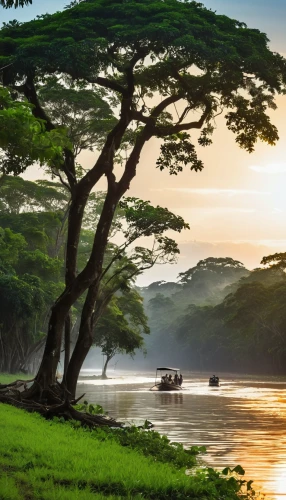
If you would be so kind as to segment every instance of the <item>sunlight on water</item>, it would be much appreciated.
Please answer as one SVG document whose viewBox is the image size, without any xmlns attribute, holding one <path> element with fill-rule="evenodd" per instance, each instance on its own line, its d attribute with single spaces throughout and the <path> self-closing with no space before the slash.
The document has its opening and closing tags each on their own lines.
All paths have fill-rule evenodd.
<svg viewBox="0 0 286 500">
<path fill-rule="evenodd" d="M 104 381 L 96 379 L 84 378 L 78 387 L 78 394 L 85 393 L 88 400 L 102 405 L 111 415 L 119 420 L 140 423 L 148 418 L 154 425 L 156 430 L 167 435 L 173 441 L 181 441 L 185 446 L 198 445 L 207 445 L 207 454 L 202 458 L 207 464 L 218 469 L 228 466 L 232 467 L 239 464 L 246 470 L 246 479 L 254 479 L 254 490 L 266 494 L 267 500 L 286 500 L 286 380 L 265 377 L 261 380 L 257 377 L 224 376 L 220 387 L 208 387 L 208 374 L 184 374 L 183 392 L 153 392 L 149 390 L 154 383 L 154 374 L 117 372 Z M 89 377 L 87 370 L 83 375 Z M 98 371 L 91 374 L 99 375 Z"/>
</svg>

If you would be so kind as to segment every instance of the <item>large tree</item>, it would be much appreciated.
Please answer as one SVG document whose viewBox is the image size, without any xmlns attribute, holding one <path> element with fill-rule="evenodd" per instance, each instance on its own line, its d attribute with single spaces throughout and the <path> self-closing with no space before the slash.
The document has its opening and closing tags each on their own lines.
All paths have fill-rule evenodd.
<svg viewBox="0 0 286 500">
<path fill-rule="evenodd" d="M 3 83 L 21 93 L 34 105 L 33 112 L 35 116 L 45 121 L 47 130 L 54 130 L 57 126 L 39 101 L 40 81 L 51 75 L 69 76 L 77 85 L 102 89 L 103 98 L 113 107 L 117 120 L 108 133 L 96 156 L 94 165 L 79 176 L 75 165 L 73 152 L 66 148 L 61 165 L 57 167 L 69 186 L 71 194 L 66 260 L 66 288 L 52 309 L 45 352 L 34 389 L 53 384 L 59 359 L 63 327 L 72 305 L 87 289 L 87 295 L 80 325 L 86 338 L 90 337 L 93 310 L 99 288 L 106 246 L 116 207 L 135 176 L 142 150 L 152 137 L 161 140 L 161 152 L 156 166 L 177 175 L 187 164 L 194 171 L 202 170 L 203 164 L 198 158 L 189 131 L 200 130 L 198 142 L 203 146 L 210 144 L 216 115 L 224 113 L 227 128 L 233 132 L 240 147 L 252 152 L 258 139 L 273 145 L 279 137 L 267 114 L 267 108 L 275 108 L 275 94 L 283 92 L 285 80 L 285 61 L 283 57 L 270 51 L 266 35 L 241 23 L 210 11 L 197 2 L 181 2 L 177 0 L 133 0 L 126 2 L 115 0 L 86 0 L 61 12 L 25 24 L 13 23 L 4 26 L 0 33 L 0 65 L 3 69 Z M 102 177 L 106 177 L 107 185 L 105 201 L 94 235 L 94 244 L 85 267 L 77 274 L 77 256 L 80 231 L 86 204 L 91 191 Z M 115 171 L 115 164 L 122 163 L 122 170 Z"/>
<path fill-rule="evenodd" d="M 65 372 L 70 394 L 75 395 L 77 380 L 84 361 L 94 341 L 94 332 L 102 315 L 118 291 L 129 289 L 138 275 L 157 264 L 174 263 L 179 252 L 177 242 L 163 234 L 170 230 L 179 232 L 189 227 L 181 217 L 175 215 L 167 209 L 159 206 L 155 207 L 148 202 L 134 198 L 124 198 L 121 202 L 113 222 L 111 233 L 114 237 L 118 235 L 124 236 L 124 242 L 120 245 L 109 242 L 106 248 L 102 271 L 93 305 L 88 329 L 81 319 L 78 336 L 70 360 L 66 350 L 66 354 Z M 143 237 L 148 238 L 151 244 L 147 246 L 134 246 Z M 88 293 L 83 306 L 83 311 L 89 300 Z"/>
</svg>

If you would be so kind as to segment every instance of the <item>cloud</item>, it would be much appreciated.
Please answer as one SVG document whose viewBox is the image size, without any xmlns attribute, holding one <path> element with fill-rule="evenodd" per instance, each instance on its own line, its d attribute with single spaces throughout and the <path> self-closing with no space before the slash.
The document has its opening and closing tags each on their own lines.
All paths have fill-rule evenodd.
<svg viewBox="0 0 286 500">
<path fill-rule="evenodd" d="M 228 196 L 245 195 L 270 195 L 271 192 L 252 190 L 242 189 L 231 189 L 209 188 L 167 188 L 163 189 L 153 189 L 153 191 L 174 191 L 180 193 L 192 194 L 203 195 L 224 195 Z"/>
<path fill-rule="evenodd" d="M 260 173 L 275 174 L 279 173 L 286 172 L 286 163 L 272 163 L 274 164 L 269 164 L 265 166 L 258 166 L 252 165 L 254 166 L 249 166 L 250 169 L 256 172 Z"/>
</svg>

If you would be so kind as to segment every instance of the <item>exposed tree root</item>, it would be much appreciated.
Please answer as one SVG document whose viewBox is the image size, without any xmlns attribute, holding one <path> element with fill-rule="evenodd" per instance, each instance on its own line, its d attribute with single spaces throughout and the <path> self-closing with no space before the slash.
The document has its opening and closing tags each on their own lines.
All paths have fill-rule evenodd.
<svg viewBox="0 0 286 500">
<path fill-rule="evenodd" d="M 31 380 L 18 380 L 11 382 L 13 383 L 5 384 L 0 384 L 0 392 L 8 388 L 16 388 L 16 389 L 21 387 L 22 386 L 27 386 L 25 385 L 34 381 L 34 379 L 29 379 Z"/>
<path fill-rule="evenodd" d="M 36 381 L 32 380 L 28 381 L 23 381 L 19 380 L 10 384 L 0 385 L 0 402 L 12 405 L 30 412 L 37 412 L 47 419 L 51 419 L 55 417 L 62 418 L 65 420 L 75 420 L 81 422 L 81 425 L 90 427 L 91 428 L 99 426 L 122 427 L 123 424 L 105 415 L 93 415 L 79 411 L 74 406 L 85 394 L 76 399 L 71 399 L 67 390 L 63 385 L 58 383 L 55 385 L 45 389 L 38 387 Z M 34 382 L 31 388 L 26 387 L 28 382 Z"/>
</svg>

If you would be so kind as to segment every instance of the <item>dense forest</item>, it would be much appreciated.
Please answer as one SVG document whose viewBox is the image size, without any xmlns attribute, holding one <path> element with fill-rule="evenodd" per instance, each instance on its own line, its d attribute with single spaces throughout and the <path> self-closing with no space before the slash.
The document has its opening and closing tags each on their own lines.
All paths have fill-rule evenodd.
<svg viewBox="0 0 286 500">
<path fill-rule="evenodd" d="M 45 342 L 49 311 L 57 297 L 64 288 L 64 258 L 69 202 L 69 193 L 61 183 L 43 180 L 32 182 L 19 177 L 4 175 L 1 180 L 0 191 L 0 298 L 1 302 L 0 315 L 1 328 L 0 335 L 0 371 L 15 373 L 21 371 L 34 373 L 38 369 Z M 96 319 L 94 323 L 93 345 L 98 346 L 107 358 L 102 375 L 106 376 L 107 364 L 116 353 L 134 354 L 135 350 L 144 348 L 143 334 L 150 333 L 143 305 L 143 300 L 134 285 L 137 276 L 157 263 L 172 262 L 178 253 L 176 242 L 163 236 L 164 231 L 170 230 L 179 231 L 186 226 L 183 219 L 160 207 L 155 207 L 141 200 L 125 198 L 117 212 L 111 232 L 111 239 L 124 232 L 124 241 L 121 245 L 110 241 L 105 261 L 105 272 L 102 278 L 95 311 Z M 99 192 L 90 197 L 80 236 L 78 258 L 78 272 L 85 265 L 92 243 L 92 227 L 95 223 L 103 202 L 103 194 Z M 65 353 L 73 350 L 78 333 L 84 298 L 77 301 L 72 311 L 69 346 L 63 345 Z M 128 247 L 144 234 L 152 237 L 152 250 L 141 246 Z M 61 375 L 66 358 L 61 358 Z"/>
<path fill-rule="evenodd" d="M 199 262 L 196 266 L 181 274 L 177 282 L 156 282 L 140 289 L 149 319 L 151 335 L 147 340 L 148 352 L 148 364 L 164 363 L 175 364 L 189 370 L 242 372 L 247 373 L 286 374 L 286 318 L 285 301 L 286 295 L 285 254 L 277 254 L 263 260 L 268 266 L 249 271 L 239 262 L 229 258 L 209 258 Z"/>
</svg>

